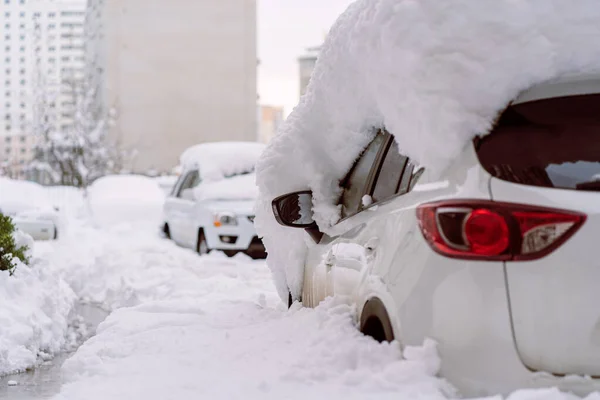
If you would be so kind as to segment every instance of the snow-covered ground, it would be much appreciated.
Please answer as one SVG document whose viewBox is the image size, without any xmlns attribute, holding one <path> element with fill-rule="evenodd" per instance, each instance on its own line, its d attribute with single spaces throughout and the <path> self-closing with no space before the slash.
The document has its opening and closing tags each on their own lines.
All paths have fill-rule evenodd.
<svg viewBox="0 0 600 400">
<path fill-rule="evenodd" d="M 329 299 L 316 309 L 306 309 L 295 305 L 290 311 L 281 303 L 265 263 L 240 255 L 230 260 L 220 253 L 200 257 L 192 251 L 180 248 L 142 225 L 123 223 L 111 228 L 98 226 L 89 219 L 72 219 L 67 234 L 56 242 L 36 243 L 35 254 L 37 261 L 33 270 L 17 280 L 11 293 L 23 301 L 25 293 L 35 292 L 27 306 L 31 316 L 23 313 L 21 335 L 29 322 L 34 343 L 44 343 L 40 338 L 51 337 L 56 347 L 65 347 L 76 333 L 75 324 L 65 324 L 77 300 L 96 304 L 113 313 L 98 327 L 96 335 L 85 342 L 63 366 L 62 376 L 65 382 L 55 400 L 132 399 L 340 399 L 443 399 L 454 396 L 451 386 L 435 375 L 440 363 L 433 342 L 426 342 L 422 347 L 405 349 L 403 355 L 397 344 L 380 344 L 358 333 L 355 327 L 355 310 L 341 298 Z M 517 392 L 509 400 L 534 399 L 574 399 L 552 390 Z M 31 364 L 38 348 L 24 342 L 25 361 Z M 8 294 L 0 307 L 3 312 L 18 305 L 8 305 Z M 0 352 L 0 363 L 5 363 L 5 351 Z"/>
</svg>

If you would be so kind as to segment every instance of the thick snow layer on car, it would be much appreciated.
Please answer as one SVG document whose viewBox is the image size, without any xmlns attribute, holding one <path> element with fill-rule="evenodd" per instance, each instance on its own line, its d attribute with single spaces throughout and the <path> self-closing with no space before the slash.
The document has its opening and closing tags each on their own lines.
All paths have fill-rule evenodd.
<svg viewBox="0 0 600 400">
<path fill-rule="evenodd" d="M 220 180 L 225 177 L 254 171 L 256 162 L 264 149 L 264 144 L 251 142 L 217 142 L 213 143 L 204 143 L 191 147 L 184 151 L 180 158 L 180 162 L 184 170 L 188 170 L 194 168 L 199 168 L 200 174 L 203 180 L 208 181 Z"/>
<path fill-rule="evenodd" d="M 600 68 L 600 10 L 597 0 L 536 0 L 524 1 L 502 0 L 359 0 L 351 5 L 332 28 L 323 46 L 308 90 L 259 160 L 256 174 L 260 192 L 256 223 L 269 252 L 268 263 L 273 270 L 281 297 L 287 298 L 288 286 L 297 297 L 302 280 L 302 256 L 304 252 L 301 233 L 277 226 L 270 209 L 270 202 L 274 197 L 294 190 L 313 189 L 316 222 L 325 231 L 339 219 L 339 183 L 378 128 L 384 127 L 394 134 L 401 152 L 427 167 L 434 177 L 477 135 L 488 132 L 499 112 L 523 90 L 535 84 L 564 75 L 583 71 L 596 73 Z"/>
<path fill-rule="evenodd" d="M 49 197 L 42 186 L 34 182 L 14 180 L 7 178 L 0 177 L 0 212 L 13 215 L 21 212 L 35 210 L 35 209 L 49 212 L 53 209 Z"/>
<path fill-rule="evenodd" d="M 89 206 L 95 223 L 99 226 L 112 226 L 124 223 L 132 223 L 141 224 L 148 227 L 157 227 L 161 219 L 165 195 L 155 180 L 144 176 L 134 175 L 113 175 L 97 179 L 89 189 L 88 196 Z"/>
<path fill-rule="evenodd" d="M 215 181 L 211 181 L 201 184 L 194 191 L 196 199 L 200 201 L 205 200 L 255 200 L 258 194 L 258 189 L 256 185 L 256 177 L 254 173 L 241 175 Z"/>
</svg>

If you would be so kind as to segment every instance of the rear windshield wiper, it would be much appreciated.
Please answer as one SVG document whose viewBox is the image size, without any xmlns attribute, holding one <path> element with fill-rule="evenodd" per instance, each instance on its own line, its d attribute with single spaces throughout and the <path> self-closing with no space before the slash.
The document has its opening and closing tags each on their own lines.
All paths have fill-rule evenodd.
<svg viewBox="0 0 600 400">
<path fill-rule="evenodd" d="M 600 180 L 592 180 L 594 181 L 590 181 L 579 183 L 576 186 L 576 190 L 589 191 L 600 191 Z"/>
</svg>

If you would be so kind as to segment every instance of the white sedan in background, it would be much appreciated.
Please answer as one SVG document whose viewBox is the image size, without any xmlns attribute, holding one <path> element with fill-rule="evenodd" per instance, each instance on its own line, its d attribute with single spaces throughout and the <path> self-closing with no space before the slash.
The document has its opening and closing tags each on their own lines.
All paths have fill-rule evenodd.
<svg viewBox="0 0 600 400">
<path fill-rule="evenodd" d="M 212 250 L 221 250 L 230 257 L 239 252 L 244 252 L 254 258 L 262 258 L 266 256 L 265 249 L 254 228 L 254 204 L 257 194 L 255 182 L 254 165 L 264 148 L 263 144 L 239 142 L 205 143 L 188 149 L 182 156 L 181 160 L 184 171 L 166 201 L 164 207 L 164 219 L 162 230 L 166 237 L 174 240 L 179 245 L 193 249 L 203 256 Z"/>
<path fill-rule="evenodd" d="M 57 239 L 59 235 L 61 225 L 61 219 L 58 208 L 53 206 L 43 186 L 33 182 L 15 180 L 4 178 L 0 178 L 0 212 L 11 217 L 16 227 L 20 230 L 28 234 L 36 240 L 50 240 Z"/>
</svg>

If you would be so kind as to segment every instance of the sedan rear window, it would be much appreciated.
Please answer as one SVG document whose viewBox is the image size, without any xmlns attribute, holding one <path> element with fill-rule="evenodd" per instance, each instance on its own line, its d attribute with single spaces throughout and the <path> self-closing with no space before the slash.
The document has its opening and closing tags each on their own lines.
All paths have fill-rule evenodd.
<svg viewBox="0 0 600 400">
<path fill-rule="evenodd" d="M 514 105 L 507 108 L 490 134 L 475 142 L 478 156 L 483 167 L 494 177 L 511 182 L 534 186 L 580 190 L 600 190 L 600 95 L 594 94 L 547 99 Z"/>
</svg>

